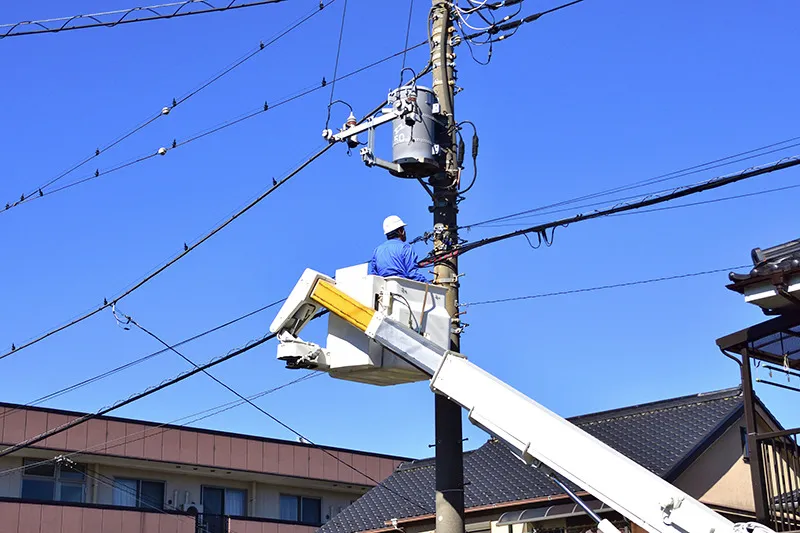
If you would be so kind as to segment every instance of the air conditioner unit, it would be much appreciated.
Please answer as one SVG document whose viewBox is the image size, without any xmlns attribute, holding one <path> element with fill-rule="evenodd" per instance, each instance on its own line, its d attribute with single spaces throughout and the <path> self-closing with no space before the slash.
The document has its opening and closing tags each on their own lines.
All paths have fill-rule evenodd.
<svg viewBox="0 0 800 533">
<path fill-rule="evenodd" d="M 203 505 L 201 504 L 189 503 L 191 504 L 184 503 L 179 506 L 179 509 L 184 512 L 195 515 L 198 514 L 203 514 Z"/>
</svg>

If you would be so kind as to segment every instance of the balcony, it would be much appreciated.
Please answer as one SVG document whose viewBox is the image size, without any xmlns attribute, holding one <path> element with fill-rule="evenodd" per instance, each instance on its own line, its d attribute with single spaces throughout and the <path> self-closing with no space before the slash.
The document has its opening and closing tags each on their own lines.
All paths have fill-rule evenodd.
<svg viewBox="0 0 800 533">
<path fill-rule="evenodd" d="M 144 512 L 137 510 L 125 510 L 108 506 L 83 506 L 75 505 L 26 503 L 5 500 L 0 502 L 0 533 L 139 533 L 143 531 L 157 533 L 195 533 L 196 527 L 195 518 L 187 515 L 167 512 L 162 513 Z"/>
<path fill-rule="evenodd" d="M 59 503 L 34 503 L 5 499 L 0 502 L 0 533 L 205 533 L 313 533 L 319 528 L 274 520 L 254 518 L 238 518 L 218 516 L 193 516 L 170 511 L 158 512 L 127 509 L 111 506 L 86 505 Z"/>
<path fill-rule="evenodd" d="M 791 430 L 760 434 L 755 437 L 758 447 L 758 461 L 762 464 L 763 479 L 766 498 L 766 506 L 772 528 L 779 532 L 784 532 L 800 530 L 800 451 L 798 447 L 798 437 L 800 429 Z"/>
</svg>

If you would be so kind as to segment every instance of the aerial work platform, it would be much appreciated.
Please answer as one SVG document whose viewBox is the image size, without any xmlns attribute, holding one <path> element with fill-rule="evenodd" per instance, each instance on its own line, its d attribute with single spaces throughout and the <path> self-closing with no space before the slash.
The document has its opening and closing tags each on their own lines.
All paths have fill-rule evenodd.
<svg viewBox="0 0 800 533">
<path fill-rule="evenodd" d="M 338 271 L 335 279 L 307 269 L 271 325 L 279 340 L 278 357 L 291 368 L 309 368 L 329 372 L 333 377 L 384 385 L 429 379 L 431 391 L 449 399 L 468 411 L 471 422 L 506 443 L 522 461 L 541 470 L 596 522 L 600 533 L 619 533 L 618 529 L 578 497 L 563 480 L 572 482 L 641 527 L 653 533 L 737 533 L 772 532 L 769 528 L 754 522 L 734 524 L 665 480 L 469 361 L 465 356 L 448 350 L 445 332 L 449 334 L 450 318 L 438 313 L 444 303 L 444 290 L 411 281 L 371 276 L 360 266 Z M 331 312 L 327 348 L 302 340 L 297 336 L 308 321 L 323 309 Z M 418 304 L 421 313 L 414 315 Z"/>
<path fill-rule="evenodd" d="M 376 310 L 417 333 L 446 350 L 449 344 L 450 318 L 445 308 L 445 288 L 399 277 L 384 278 L 368 274 L 368 264 L 363 264 L 337 270 L 334 279 L 307 268 L 270 328 L 273 333 L 280 333 L 282 324 L 297 315 L 296 327 L 284 331 L 294 336 L 319 309 L 346 309 L 349 316 L 365 327 Z M 285 360 L 290 368 L 310 368 L 328 372 L 335 378 L 377 385 L 393 385 L 427 380 L 428 376 L 421 372 L 391 350 L 364 335 L 363 330 L 335 314 L 328 318 L 327 348 L 308 350 L 308 345 L 303 343 L 282 342 L 279 347 L 279 359 Z"/>
</svg>

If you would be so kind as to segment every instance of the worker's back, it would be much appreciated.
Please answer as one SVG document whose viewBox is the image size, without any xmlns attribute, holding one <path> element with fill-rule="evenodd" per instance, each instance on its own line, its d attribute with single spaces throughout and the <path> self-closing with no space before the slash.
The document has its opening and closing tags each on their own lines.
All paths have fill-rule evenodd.
<svg viewBox="0 0 800 533">
<path fill-rule="evenodd" d="M 386 277 L 397 276 L 418 281 L 427 282 L 426 278 L 418 272 L 417 264 L 418 260 L 410 245 L 398 238 L 387 240 L 379 245 L 375 250 L 370 264 L 369 273 L 375 275 Z"/>
</svg>

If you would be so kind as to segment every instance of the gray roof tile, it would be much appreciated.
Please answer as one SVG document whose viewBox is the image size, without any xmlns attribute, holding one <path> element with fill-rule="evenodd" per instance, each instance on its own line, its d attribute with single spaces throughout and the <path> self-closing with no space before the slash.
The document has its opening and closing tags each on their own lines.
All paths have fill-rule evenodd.
<svg viewBox="0 0 800 533">
<path fill-rule="evenodd" d="M 719 435 L 719 431 L 735 419 L 743 405 L 740 389 L 736 388 L 711 393 L 694 395 L 572 418 L 572 422 L 658 475 L 668 478 L 675 476 L 686 463 Z M 405 462 L 380 485 L 372 489 L 321 528 L 319 533 L 350 533 L 384 527 L 386 519 L 403 518 L 432 513 L 434 508 L 434 459 Z M 560 494 L 560 490 L 536 469 L 526 466 L 502 442 L 490 440 L 479 448 L 464 454 L 465 502 L 467 508 Z"/>
</svg>

